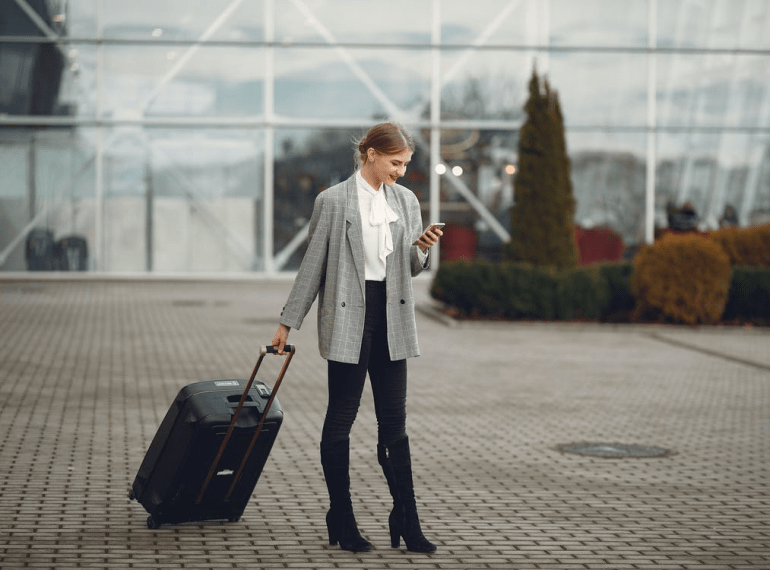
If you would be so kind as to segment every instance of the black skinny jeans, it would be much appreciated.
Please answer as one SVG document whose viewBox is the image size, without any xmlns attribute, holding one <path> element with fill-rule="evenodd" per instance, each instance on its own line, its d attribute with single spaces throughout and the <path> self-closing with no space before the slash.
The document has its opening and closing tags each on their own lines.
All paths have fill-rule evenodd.
<svg viewBox="0 0 770 570">
<path fill-rule="evenodd" d="M 328 360 L 328 406 L 322 433 L 322 443 L 331 443 L 348 439 L 359 408 L 366 377 L 368 371 L 372 387 L 377 423 L 379 444 L 390 445 L 406 436 L 406 405 L 407 371 L 406 360 L 391 361 L 387 341 L 386 298 L 385 282 L 366 281 L 366 305 L 365 322 L 359 362 L 355 365 Z"/>
</svg>

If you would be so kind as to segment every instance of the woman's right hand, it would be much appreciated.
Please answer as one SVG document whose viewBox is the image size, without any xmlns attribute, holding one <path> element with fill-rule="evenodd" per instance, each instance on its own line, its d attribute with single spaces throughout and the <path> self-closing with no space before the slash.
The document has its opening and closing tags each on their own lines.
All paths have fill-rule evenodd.
<svg viewBox="0 0 770 570">
<path fill-rule="evenodd" d="M 272 346 L 277 349 L 276 354 L 281 355 L 285 355 L 284 347 L 287 341 L 290 329 L 287 325 L 279 324 L 278 328 L 275 334 L 272 342 Z"/>
</svg>

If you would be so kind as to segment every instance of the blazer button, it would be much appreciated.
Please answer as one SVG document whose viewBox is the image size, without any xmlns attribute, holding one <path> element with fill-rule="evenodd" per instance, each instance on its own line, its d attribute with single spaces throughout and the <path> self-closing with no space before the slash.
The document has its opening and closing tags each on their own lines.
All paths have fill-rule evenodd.
<svg viewBox="0 0 770 570">
<path fill-rule="evenodd" d="M 400 302 L 402 305 L 405 304 L 405 300 L 403 299 L 401 299 Z"/>
<path fill-rule="evenodd" d="M 345 307 L 346 305 L 347 304 L 343 301 L 341 304 L 342 307 Z"/>
</svg>

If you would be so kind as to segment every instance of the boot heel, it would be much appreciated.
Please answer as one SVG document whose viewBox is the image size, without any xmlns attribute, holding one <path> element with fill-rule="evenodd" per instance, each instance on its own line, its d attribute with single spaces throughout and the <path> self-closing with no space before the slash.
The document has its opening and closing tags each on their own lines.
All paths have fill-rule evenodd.
<svg viewBox="0 0 770 570">
<path fill-rule="evenodd" d="M 333 528 L 332 522 L 330 520 L 330 515 L 331 514 L 327 513 L 326 521 L 328 537 L 329 537 L 329 545 L 333 546 L 338 544 L 338 532 L 336 528 L 337 527 Z"/>
<path fill-rule="evenodd" d="M 399 548 L 400 544 L 401 534 L 399 529 L 393 527 L 395 526 L 391 523 L 389 526 L 391 542 L 391 548 Z"/>
</svg>

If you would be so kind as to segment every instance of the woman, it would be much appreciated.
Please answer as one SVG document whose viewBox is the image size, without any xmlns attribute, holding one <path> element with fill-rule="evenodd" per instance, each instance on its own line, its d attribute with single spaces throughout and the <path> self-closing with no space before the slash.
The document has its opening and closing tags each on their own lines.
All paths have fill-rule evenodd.
<svg viewBox="0 0 770 570">
<path fill-rule="evenodd" d="M 416 508 L 406 423 L 407 358 L 419 355 L 411 278 L 429 266 L 429 248 L 437 242 L 441 230 L 422 232 L 420 206 L 415 194 L 395 182 L 404 175 L 415 148 L 410 134 L 398 124 L 386 123 L 374 126 L 358 144 L 357 161 L 361 168 L 349 179 L 318 194 L 309 226 L 309 243 L 272 344 L 282 353 L 291 327 L 298 329 L 317 295 L 319 349 L 328 366 L 328 405 L 320 443 L 322 465 L 331 503 L 326 518 L 330 544 L 356 552 L 370 551 L 372 546 L 357 530 L 351 501 L 349 471 L 349 435 L 357 413 L 367 372 L 371 382 L 378 425 L 378 458 L 393 498 L 393 509 L 388 519 L 392 547 L 398 547 L 402 536 L 409 551 L 433 553 L 437 548 L 423 536 Z"/>
</svg>

